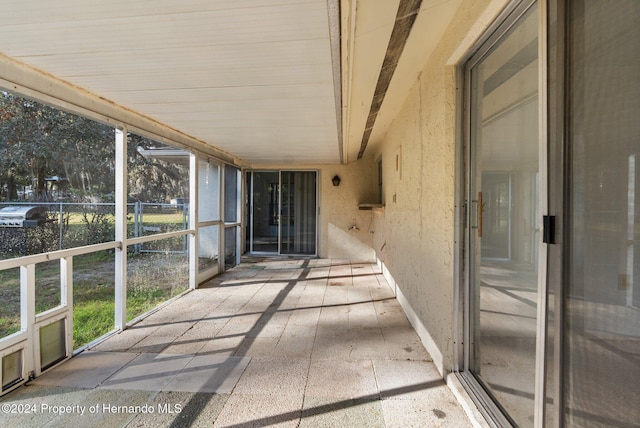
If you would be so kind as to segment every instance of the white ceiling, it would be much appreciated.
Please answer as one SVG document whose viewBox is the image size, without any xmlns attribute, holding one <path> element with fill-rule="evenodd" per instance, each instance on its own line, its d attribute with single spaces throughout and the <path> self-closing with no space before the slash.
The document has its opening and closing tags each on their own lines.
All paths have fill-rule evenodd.
<svg viewBox="0 0 640 428">
<path fill-rule="evenodd" d="M 0 30 L 0 53 L 163 124 L 239 158 L 249 165 L 338 163 L 355 160 L 400 0 L 340 0 L 342 56 L 338 53 L 339 43 L 332 43 L 331 22 L 338 23 L 338 0 L 2 0 Z M 462 0 L 424 0 L 372 132 L 369 147 L 378 145 Z"/>
<path fill-rule="evenodd" d="M 362 139 L 378 77 L 385 55 L 388 42 L 392 32 L 400 0 L 342 0 L 343 24 L 342 32 L 343 40 L 343 74 L 343 99 L 349 104 L 343 112 L 345 143 L 348 161 L 356 160 Z M 389 127 L 402 107 L 408 95 L 427 62 L 441 40 L 443 35 L 463 0 L 422 0 L 419 12 L 408 37 L 375 123 L 367 147 L 368 152 L 375 151 L 384 138 Z M 348 36 L 344 24 L 346 12 L 345 4 L 351 4 L 356 13 Z M 344 38 L 352 39 L 345 43 Z M 349 56 L 354 57 L 350 62 Z"/>
<path fill-rule="evenodd" d="M 334 163 L 340 161 L 339 130 L 337 122 L 327 0 L 179 0 L 2 0 L 0 30 L 0 51 L 6 55 L 172 127 L 251 163 Z"/>
</svg>

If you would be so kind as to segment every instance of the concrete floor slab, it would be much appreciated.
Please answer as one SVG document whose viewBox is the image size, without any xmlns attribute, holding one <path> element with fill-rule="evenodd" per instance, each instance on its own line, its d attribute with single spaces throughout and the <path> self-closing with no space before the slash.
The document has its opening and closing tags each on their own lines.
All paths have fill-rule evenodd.
<svg viewBox="0 0 640 428">
<path fill-rule="evenodd" d="M 196 354 L 200 352 L 207 342 L 207 339 L 179 340 L 182 338 L 178 338 L 159 353 L 168 354 Z"/>
<path fill-rule="evenodd" d="M 278 356 L 276 348 L 280 338 L 272 338 L 268 337 L 264 338 L 259 337 L 251 340 L 245 340 L 235 351 L 234 355 L 252 357 L 274 357 Z"/>
<path fill-rule="evenodd" d="M 378 394 L 378 390 L 371 360 L 360 360 L 356 361 L 346 360 L 312 360 L 310 365 L 309 376 L 306 391 L 306 395 L 319 398 L 324 397 L 335 399 L 351 399 Z"/>
<path fill-rule="evenodd" d="M 294 428 L 298 426 L 300 418 L 302 405 L 302 397 L 294 395 L 283 395 L 239 394 L 235 393 L 230 396 L 225 405 L 222 411 L 213 425 L 215 427 L 262 427 L 266 426 L 275 427 L 289 427 Z"/>
<path fill-rule="evenodd" d="M 117 389 L 129 389 L 162 391 L 174 376 L 178 374 L 193 358 L 193 355 L 166 354 L 140 354 L 130 363 L 121 370 L 102 383 L 100 388 Z"/>
<path fill-rule="evenodd" d="M 33 385 L 47 386 L 63 386 L 81 388 L 95 388 L 108 378 L 128 364 L 139 355 L 134 353 L 110 352 L 86 351 L 71 359 L 54 370 L 48 372 L 39 377 L 32 382 Z"/>
<path fill-rule="evenodd" d="M 355 399 L 336 400 L 325 397 L 320 398 L 307 396 L 305 398 L 303 411 L 299 426 L 304 428 L 327 427 L 365 427 L 370 428 L 379 427 L 383 428 L 386 426 L 380 402 L 375 397 Z"/>
<path fill-rule="evenodd" d="M 203 347 L 198 352 L 198 354 L 214 355 L 225 356 L 236 355 L 238 350 L 247 340 L 242 336 L 234 336 L 232 337 L 214 337 L 213 339 L 205 341 Z"/>
<path fill-rule="evenodd" d="M 245 370 L 251 360 L 246 357 L 205 355 L 196 355 L 188 362 L 180 372 L 173 376 L 163 389 L 165 391 L 202 392 L 223 394 L 231 392 Z"/>
<path fill-rule="evenodd" d="M 152 414 L 139 414 L 129 423 L 128 428 L 150 428 L 176 426 L 197 428 L 204 427 L 211 427 L 213 423 L 218 417 L 229 396 L 228 394 L 177 392 L 159 392 L 150 403 L 157 411 Z"/>
<path fill-rule="evenodd" d="M 380 389 L 380 395 L 382 399 L 430 399 L 434 395 L 430 392 L 434 388 L 443 388 L 447 389 L 445 384 L 434 365 L 428 362 L 422 361 L 390 360 L 374 360 L 373 362 L 377 383 Z"/>
<path fill-rule="evenodd" d="M 312 307 L 314 305 L 305 303 L 306 304 L 299 305 L 296 309 L 292 310 L 289 318 L 287 324 L 288 325 L 306 326 L 316 328 L 320 314 L 320 307 Z"/>
<path fill-rule="evenodd" d="M 159 353 L 172 343 L 173 341 L 177 339 L 177 336 L 167 336 L 163 334 L 161 335 L 152 335 L 146 337 L 129 348 L 126 352 L 141 353 Z"/>
<path fill-rule="evenodd" d="M 433 361 L 425 349 L 417 335 L 409 327 L 402 327 L 398 328 L 383 328 L 382 331 L 390 358 L 399 360 Z"/>
<path fill-rule="evenodd" d="M 349 358 L 354 360 L 363 359 L 386 359 L 390 358 L 383 334 L 378 330 L 371 330 L 363 332 L 353 331 L 350 332 L 351 344 L 352 342 Z"/>
<path fill-rule="evenodd" d="M 277 357 L 269 358 L 253 358 L 241 377 L 236 386 L 235 393 L 244 394 L 265 394 L 269 395 L 274 394 L 292 395 L 303 397 L 310 363 L 308 359 L 301 359 Z"/>
<path fill-rule="evenodd" d="M 404 428 L 413 427 L 417 428 L 432 427 L 453 428 L 468 427 L 472 426 L 465 413 L 460 409 L 460 405 L 453 399 L 445 397 L 432 397 L 428 400 L 381 400 L 381 405 L 385 421 L 386 427 L 391 428 Z"/>
<path fill-rule="evenodd" d="M 313 350 L 314 340 L 314 336 L 282 336 L 276 346 L 276 352 L 281 356 L 293 358 L 310 358 Z"/>
<path fill-rule="evenodd" d="M 348 334 L 340 336 L 317 336 L 314 343 L 314 346 L 311 357 L 313 359 L 344 360 L 350 359 L 349 358 L 352 348 Z"/>
<path fill-rule="evenodd" d="M 247 337 L 254 338 L 279 338 L 285 330 L 286 323 L 279 323 L 271 322 L 267 321 L 266 323 L 262 323 L 256 324 L 251 328 L 247 334 Z"/>
<path fill-rule="evenodd" d="M 201 426 L 389 426 L 469 426 L 469 421 L 438 374 L 429 356 L 375 265 L 349 262 L 345 260 L 293 259 L 284 258 L 274 262 L 265 261 L 243 264 L 217 277 L 202 287 L 180 297 L 131 327 L 53 369 L 36 380 L 0 398 L 0 403 L 8 402 L 35 405 L 81 405 L 150 406 L 157 410 L 153 414 L 140 411 L 102 412 L 91 415 L 41 413 L 28 415 L 0 414 L 0 426 L 81 426 L 102 427 Z"/>
<path fill-rule="evenodd" d="M 140 341 L 152 334 L 156 331 L 158 327 L 143 329 L 128 329 L 113 335 L 107 340 L 100 343 L 93 347 L 92 350 L 98 351 L 125 352 Z"/>
</svg>

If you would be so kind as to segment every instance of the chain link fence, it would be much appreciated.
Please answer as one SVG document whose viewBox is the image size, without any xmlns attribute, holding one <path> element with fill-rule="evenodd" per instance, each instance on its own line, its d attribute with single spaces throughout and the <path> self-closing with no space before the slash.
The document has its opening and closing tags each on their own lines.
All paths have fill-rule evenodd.
<svg viewBox="0 0 640 428">
<path fill-rule="evenodd" d="M 0 209 L 9 206 L 43 206 L 46 210 L 46 218 L 36 226 L 30 227 L 0 226 L 0 259 L 15 257 L 112 241 L 115 239 L 115 203 L 24 202 L 1 202 Z M 188 229 L 188 204 L 179 200 L 172 204 L 139 202 L 127 204 L 127 237 L 131 238 Z M 154 252 L 187 254 L 187 236 L 143 243 L 133 246 L 134 252 Z"/>
</svg>

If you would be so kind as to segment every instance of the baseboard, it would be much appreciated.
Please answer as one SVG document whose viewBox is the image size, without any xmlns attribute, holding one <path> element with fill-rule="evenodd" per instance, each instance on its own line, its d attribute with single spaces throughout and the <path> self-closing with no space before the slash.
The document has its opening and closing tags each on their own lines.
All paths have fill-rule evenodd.
<svg viewBox="0 0 640 428">
<path fill-rule="evenodd" d="M 443 379 L 445 378 L 444 359 L 440 350 L 417 314 L 414 310 L 391 274 L 382 261 L 378 259 L 377 263 L 383 275 L 387 281 L 409 321 L 416 332 L 425 348 L 430 355 L 436 367 Z"/>
</svg>

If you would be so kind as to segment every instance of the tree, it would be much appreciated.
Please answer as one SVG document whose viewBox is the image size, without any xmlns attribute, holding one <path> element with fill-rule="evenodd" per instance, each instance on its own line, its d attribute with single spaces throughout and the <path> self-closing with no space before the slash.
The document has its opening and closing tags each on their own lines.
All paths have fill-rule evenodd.
<svg viewBox="0 0 640 428">
<path fill-rule="evenodd" d="M 13 200 L 18 199 L 18 186 L 33 186 L 35 200 L 52 200 L 52 192 L 55 183 L 60 188 L 64 182 L 64 192 L 75 201 L 103 201 L 105 196 L 114 192 L 115 182 L 115 136 L 113 127 L 7 92 L 0 91 L 0 199 Z M 129 193 L 139 200 L 163 202 L 172 197 L 188 198 L 188 167 L 141 155 L 137 148 L 167 147 L 149 139 L 130 133 L 128 147 Z"/>
<path fill-rule="evenodd" d="M 172 147 L 161 144 L 154 141 L 131 133 L 128 137 L 129 177 L 129 194 L 141 201 L 166 202 L 171 198 L 181 198 L 188 199 L 189 189 L 189 170 L 188 166 L 168 162 L 152 157 L 144 157 L 138 149 L 172 149 Z"/>
<path fill-rule="evenodd" d="M 9 200 L 17 199 L 17 185 L 33 185 L 35 198 L 39 200 L 49 200 L 52 183 L 48 186 L 47 177 L 53 176 L 64 177 L 72 188 L 82 196 L 97 192 L 102 194 L 114 190 L 114 132 L 112 127 L 6 92 L 0 92 L 0 188 L 7 188 L 4 197 Z"/>
</svg>

